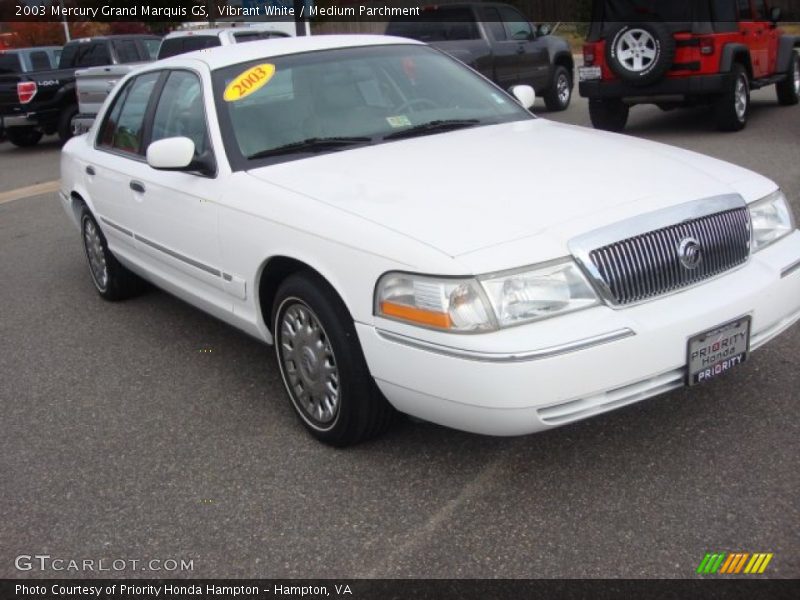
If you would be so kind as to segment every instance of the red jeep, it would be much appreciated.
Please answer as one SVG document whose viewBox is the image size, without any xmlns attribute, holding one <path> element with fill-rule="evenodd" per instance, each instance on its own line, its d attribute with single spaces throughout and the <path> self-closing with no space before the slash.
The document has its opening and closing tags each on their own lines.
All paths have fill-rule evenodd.
<svg viewBox="0 0 800 600">
<path fill-rule="evenodd" d="M 580 95 L 589 99 L 590 117 L 595 128 L 621 132 L 627 123 L 630 107 L 639 104 L 655 104 L 665 110 L 683 106 L 712 105 L 718 129 L 737 132 L 746 126 L 751 90 L 775 84 L 779 103 L 783 105 L 796 105 L 800 99 L 800 37 L 787 35 L 776 26 L 781 10 L 776 7 L 771 9 L 765 0 L 595 0 L 589 37 L 584 49 L 584 67 L 579 69 Z"/>
</svg>

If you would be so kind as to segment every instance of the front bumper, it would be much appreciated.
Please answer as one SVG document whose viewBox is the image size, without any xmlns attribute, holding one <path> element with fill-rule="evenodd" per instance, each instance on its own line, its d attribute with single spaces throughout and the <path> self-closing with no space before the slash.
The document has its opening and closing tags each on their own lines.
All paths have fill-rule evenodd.
<svg viewBox="0 0 800 600">
<path fill-rule="evenodd" d="M 606 98 L 620 99 L 633 103 L 639 100 L 648 100 L 668 97 L 677 97 L 686 98 L 696 96 L 718 95 L 724 92 L 730 79 L 730 74 L 709 75 L 673 78 L 666 78 L 654 84 L 645 86 L 639 86 L 621 81 L 584 81 L 579 84 L 580 96 L 592 99 L 601 99 Z"/>
<path fill-rule="evenodd" d="M 683 292 L 632 307 L 617 310 L 603 306 L 496 333 L 479 336 L 447 336 L 472 348 L 454 348 L 430 338 L 421 341 L 422 332 L 416 331 L 416 342 L 407 338 L 411 330 L 398 331 L 395 324 L 381 320 L 376 325 L 355 324 L 372 375 L 389 402 L 401 412 L 453 428 L 489 435 L 520 435 L 543 430 L 599 414 L 685 385 L 687 342 L 690 337 L 744 315 L 752 315 L 751 350 L 755 350 L 800 319 L 800 230 L 783 240 L 751 257 L 746 266 Z"/>
</svg>

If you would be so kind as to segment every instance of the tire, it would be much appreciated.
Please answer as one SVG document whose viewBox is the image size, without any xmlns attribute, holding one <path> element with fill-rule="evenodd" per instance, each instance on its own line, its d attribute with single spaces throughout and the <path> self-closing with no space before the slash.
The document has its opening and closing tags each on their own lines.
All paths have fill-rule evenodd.
<svg viewBox="0 0 800 600">
<path fill-rule="evenodd" d="M 607 38 L 611 41 L 606 46 L 606 60 L 613 72 L 624 81 L 636 85 L 648 85 L 662 78 L 673 63 L 675 52 L 675 41 L 670 31 L 662 23 L 625 23 L 612 30 Z"/>
<path fill-rule="evenodd" d="M 14 145 L 18 147 L 31 147 L 36 145 L 41 139 L 44 133 L 34 128 L 25 127 L 21 128 L 15 128 L 6 129 L 6 135 L 9 141 Z"/>
<path fill-rule="evenodd" d="M 726 91 L 715 103 L 714 109 L 716 125 L 719 130 L 733 132 L 742 130 L 746 126 L 750 103 L 750 87 L 748 75 L 745 67 L 737 63 L 733 67 Z"/>
<path fill-rule="evenodd" d="M 110 301 L 117 301 L 124 300 L 139 294 L 145 287 L 144 281 L 120 264 L 108 248 L 106 239 L 90 211 L 84 206 L 81 216 L 81 228 L 83 244 L 92 281 L 99 295 L 104 299 Z"/>
<path fill-rule="evenodd" d="M 561 65 L 556 65 L 554 69 L 551 85 L 543 95 L 546 107 L 550 112 L 560 112 L 566 110 L 569 106 L 572 98 L 573 82 L 572 76 L 567 68 Z"/>
<path fill-rule="evenodd" d="M 589 109 L 591 122 L 596 129 L 619 133 L 625 129 L 629 117 L 630 107 L 619 100 L 605 100 L 589 99 Z"/>
<path fill-rule="evenodd" d="M 797 51 L 793 52 L 787 79 L 775 85 L 779 104 L 785 106 L 797 105 L 800 101 L 800 54 Z"/>
<path fill-rule="evenodd" d="M 390 426 L 396 413 L 379 391 L 368 369 L 355 329 L 353 320 L 342 301 L 330 285 L 317 275 L 305 272 L 291 275 L 279 286 L 272 312 L 272 319 L 276 357 L 283 382 L 293 408 L 307 430 L 319 441 L 338 447 L 350 446 L 381 434 Z"/>
<path fill-rule="evenodd" d="M 57 132 L 60 141 L 64 143 L 73 137 L 72 120 L 78 112 L 78 105 L 70 105 L 63 109 L 59 117 Z"/>
</svg>

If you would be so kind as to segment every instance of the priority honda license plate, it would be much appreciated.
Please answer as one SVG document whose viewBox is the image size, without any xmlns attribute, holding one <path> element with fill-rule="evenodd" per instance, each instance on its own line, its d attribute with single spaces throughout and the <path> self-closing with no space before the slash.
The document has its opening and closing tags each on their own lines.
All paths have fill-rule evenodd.
<svg viewBox="0 0 800 600">
<path fill-rule="evenodd" d="M 744 362 L 749 352 L 751 317 L 746 316 L 690 338 L 688 342 L 688 382 L 690 386 L 706 382 L 719 376 Z"/>
</svg>

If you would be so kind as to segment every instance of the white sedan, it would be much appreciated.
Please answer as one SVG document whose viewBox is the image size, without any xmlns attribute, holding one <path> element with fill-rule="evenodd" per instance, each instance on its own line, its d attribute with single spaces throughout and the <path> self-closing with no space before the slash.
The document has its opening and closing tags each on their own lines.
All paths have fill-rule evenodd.
<svg viewBox="0 0 800 600">
<path fill-rule="evenodd" d="M 385 431 L 397 411 L 440 424 L 482 434 L 518 435 L 563 425 L 680 387 L 706 383 L 736 368 L 753 352 L 800 319 L 800 240 L 787 199 L 774 182 L 741 168 L 672 147 L 550 122 L 530 115 L 533 91 L 522 85 L 508 94 L 440 51 L 408 40 L 374 36 L 323 36 L 253 43 L 193 53 L 148 65 L 124 78 L 106 102 L 91 132 L 66 144 L 62 158 L 62 203 L 81 231 L 92 280 L 101 297 L 118 301 L 138 292 L 144 279 L 273 346 L 292 408 L 313 436 L 332 445 L 349 445 Z"/>
</svg>

